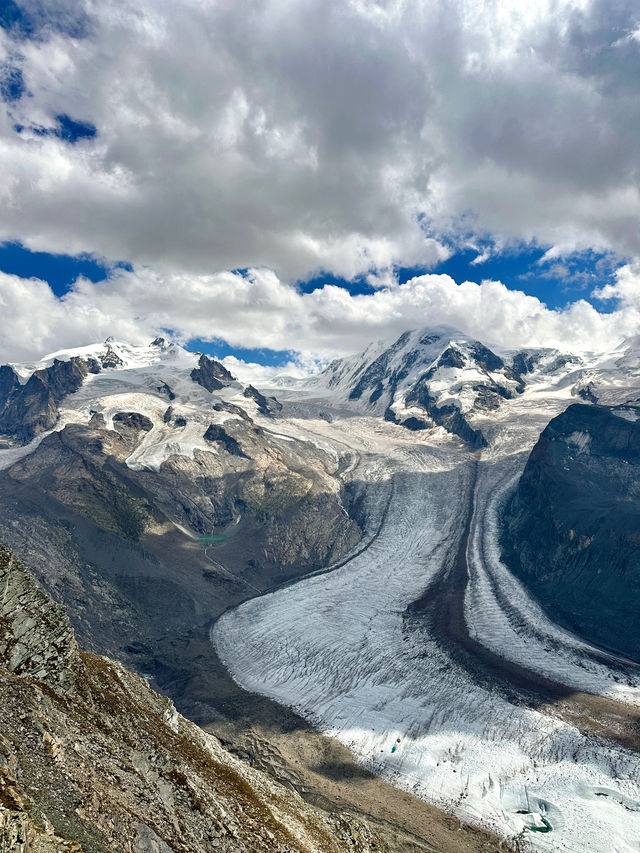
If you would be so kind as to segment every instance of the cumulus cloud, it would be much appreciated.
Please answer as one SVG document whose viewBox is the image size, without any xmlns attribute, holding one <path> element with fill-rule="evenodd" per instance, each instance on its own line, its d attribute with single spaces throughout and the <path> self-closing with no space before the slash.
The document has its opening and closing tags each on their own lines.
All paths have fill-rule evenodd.
<svg viewBox="0 0 640 853">
<path fill-rule="evenodd" d="M 117 270 L 109 280 L 97 283 L 80 278 L 69 293 L 57 300 L 45 282 L 0 274 L 0 312 L 13 320 L 2 324 L 0 332 L 0 362 L 32 359 L 57 348 L 84 344 L 112 335 L 133 342 L 144 342 L 169 330 L 177 341 L 224 339 L 237 347 L 287 349 L 300 354 L 296 367 L 309 370 L 332 358 L 361 350 L 373 339 L 395 337 L 407 329 L 447 324 L 491 344 L 506 347 L 549 346 L 564 350 L 606 350 L 637 331 L 640 321 L 640 270 L 629 265 L 618 270 L 616 283 L 599 296 L 619 300 L 615 311 L 601 313 L 583 299 L 562 310 L 550 310 L 537 299 L 493 281 L 457 283 L 447 275 L 421 275 L 401 285 L 383 287 L 370 294 L 353 295 L 343 288 L 329 285 L 305 294 L 265 269 L 202 276 L 179 274 L 162 277 L 153 269 Z"/>
<path fill-rule="evenodd" d="M 321 368 L 323 364 L 310 359 L 297 361 L 292 360 L 277 366 L 260 364 L 252 362 L 247 362 L 234 356 L 227 356 L 220 360 L 233 375 L 245 384 L 252 384 L 257 387 L 268 383 L 275 375 L 285 375 L 297 378 L 305 377 Z"/>
<path fill-rule="evenodd" d="M 471 214 L 480 234 L 491 233 L 500 242 L 531 240 L 568 248 L 608 248 L 629 256 L 640 255 L 638 175 L 640 171 L 640 102 L 636 96 L 639 54 L 637 5 L 631 0 L 544 0 L 534 4 L 520 0 L 377 0 L 259 0 L 243 5 L 231 0 L 186 0 L 178 5 L 150 0 L 51 2 L 48 28 L 41 3 L 23 1 L 38 38 L 24 38 L 24 29 L 0 31 L 0 63 L 21 75 L 25 93 L 8 100 L 0 111 L 0 152 L 4 177 L 0 191 L 0 238 L 20 239 L 32 248 L 73 253 L 85 251 L 167 270 L 205 274 L 216 270 L 266 266 L 288 281 L 322 269 L 347 277 L 387 270 L 394 265 L 430 267 L 457 241 L 456 223 L 462 214 Z M 53 127 L 61 114 L 97 127 L 97 137 L 72 143 L 38 131 Z"/>
<path fill-rule="evenodd" d="M 82 279 L 59 301 L 44 282 L 2 275 L 0 285 L 0 358 L 17 360 L 112 334 L 136 342 L 168 329 L 178 340 L 223 338 L 233 346 L 286 349 L 300 353 L 301 369 L 412 327 L 448 323 L 489 342 L 507 346 L 605 347 L 636 331 L 640 310 L 639 149 L 640 107 L 637 90 L 639 16 L 633 0 L 456 0 L 251 0 L 187 0 L 179 5 L 153 0 L 50 0 L 16 0 L 13 25 L 0 27 L 0 78 L 4 100 L 0 105 L 0 239 L 17 239 L 34 249 L 72 254 L 87 252 L 134 264 L 97 285 Z M 477 247 L 476 268 L 516 240 L 551 245 L 544 259 L 573 270 L 567 256 L 575 250 L 619 253 L 633 260 L 595 294 L 615 309 L 602 314 L 584 300 L 553 312 L 537 300 L 492 281 L 456 283 L 447 276 L 421 275 L 399 286 L 395 267 L 428 268 L 457 248 Z M 362 275 L 376 292 L 359 296 L 330 285 L 305 295 L 291 283 L 324 270 L 349 279 Z M 96 136 L 60 132 L 63 127 L 96 129 Z M 599 283 L 583 276 L 585 288 Z"/>
<path fill-rule="evenodd" d="M 615 282 L 596 288 L 593 295 L 597 298 L 608 301 L 615 301 L 618 307 L 618 311 L 627 311 L 631 313 L 635 310 L 640 309 L 640 263 L 636 262 L 620 268 L 617 273 Z"/>
</svg>

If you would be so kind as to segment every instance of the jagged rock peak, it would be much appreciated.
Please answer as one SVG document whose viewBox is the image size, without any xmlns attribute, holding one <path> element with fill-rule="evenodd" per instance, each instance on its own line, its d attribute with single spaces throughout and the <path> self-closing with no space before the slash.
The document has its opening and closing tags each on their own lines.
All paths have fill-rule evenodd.
<svg viewBox="0 0 640 853">
<path fill-rule="evenodd" d="M 54 425 L 58 416 L 58 405 L 65 396 L 77 390 L 89 372 L 95 373 L 100 369 L 95 360 L 85 360 L 75 356 L 66 361 L 55 358 L 50 366 L 36 369 L 24 384 L 20 383 L 18 375 L 12 367 L 6 365 L 0 368 L 0 433 L 11 435 L 23 441 L 29 441 L 38 434 Z"/>
<path fill-rule="evenodd" d="M 268 415 L 281 411 L 283 407 L 281 403 L 274 397 L 267 398 L 252 385 L 248 385 L 244 390 L 243 395 L 245 398 L 252 399 L 257 403 L 258 410 L 261 414 Z"/>
<path fill-rule="evenodd" d="M 122 358 L 117 353 L 113 347 L 106 341 L 106 348 L 101 356 L 100 361 L 103 368 L 110 368 L 121 367 L 124 363 Z"/>
<path fill-rule="evenodd" d="M 209 358 L 205 355 L 201 354 L 198 364 L 198 368 L 194 368 L 191 373 L 192 380 L 211 392 L 223 388 L 226 383 L 235 381 L 235 377 L 218 361 Z"/>
</svg>

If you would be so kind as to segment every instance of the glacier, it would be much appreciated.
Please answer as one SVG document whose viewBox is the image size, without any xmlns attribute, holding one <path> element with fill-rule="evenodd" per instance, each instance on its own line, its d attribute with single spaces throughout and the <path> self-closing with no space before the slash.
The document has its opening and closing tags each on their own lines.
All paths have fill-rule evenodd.
<svg viewBox="0 0 640 853">
<path fill-rule="evenodd" d="M 224 614 L 212 627 L 211 640 L 238 685 L 292 707 L 321 730 L 349 747 L 362 765 L 396 785 L 530 850 L 639 852 L 640 848 L 640 763 L 622 725 L 616 729 L 619 711 L 636 723 L 640 715 L 640 671 L 629 662 L 602 652 L 553 623 L 499 559 L 498 524 L 501 502 L 518 479 L 530 451 L 546 423 L 574 400 L 571 390 L 578 378 L 597 373 L 612 403 L 627 399 L 637 377 L 619 374 L 618 354 L 550 376 L 541 372 L 520 396 L 473 420 L 488 438 L 488 447 L 473 451 L 440 429 L 411 434 L 363 410 L 346 412 L 344 387 L 333 391 L 327 379 L 297 384 L 288 410 L 286 389 L 278 388 L 288 416 L 278 423 L 281 433 L 314 433 L 341 454 L 351 454 L 346 479 L 369 484 L 377 496 L 370 542 L 336 567 L 252 599 Z M 461 552 L 467 575 L 462 601 L 454 602 L 455 585 L 443 593 Z M 604 703 L 598 709 L 610 726 L 606 731 L 593 724 L 591 701 Z M 458 606 L 462 623 L 442 633 Z M 455 632 L 467 634 L 467 641 L 456 646 Z M 335 405 L 331 421 L 318 416 Z M 523 686 L 517 677 L 528 673 L 529 683 Z M 496 668 L 496 660 L 504 662 L 504 676 Z M 345 369 L 331 365 L 333 376 Z"/>
</svg>

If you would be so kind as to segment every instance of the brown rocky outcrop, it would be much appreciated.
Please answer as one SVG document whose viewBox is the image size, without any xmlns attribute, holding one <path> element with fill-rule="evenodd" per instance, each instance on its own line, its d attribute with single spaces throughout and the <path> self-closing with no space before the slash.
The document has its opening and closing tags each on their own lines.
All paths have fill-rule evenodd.
<svg viewBox="0 0 640 853">
<path fill-rule="evenodd" d="M 52 602 L 37 585 L 29 573 L 13 556 L 7 549 L 0 545 L 0 660 L 5 668 L 13 673 L 39 680 L 53 688 L 65 691 L 72 687 L 76 676 L 82 667 L 75 638 L 64 608 Z"/>
</svg>

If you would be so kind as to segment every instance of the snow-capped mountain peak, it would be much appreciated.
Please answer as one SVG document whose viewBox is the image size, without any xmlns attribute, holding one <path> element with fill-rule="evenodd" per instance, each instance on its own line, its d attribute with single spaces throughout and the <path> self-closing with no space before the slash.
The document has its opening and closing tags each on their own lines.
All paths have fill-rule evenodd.
<svg viewBox="0 0 640 853">
<path fill-rule="evenodd" d="M 583 363 L 579 357 L 545 349 L 510 351 L 490 347 L 450 327 L 439 326 L 402 333 L 393 343 L 380 341 L 370 345 L 359 354 L 334 361 L 320 374 L 296 386 L 302 392 L 328 397 L 355 407 L 364 413 L 376 415 L 415 430 L 440 426 L 475 446 L 483 446 L 485 440 L 480 430 L 470 422 L 473 417 L 499 408 L 503 401 L 521 394 L 527 386 L 551 375 L 558 379 L 581 368 Z"/>
<path fill-rule="evenodd" d="M 148 345 L 134 345 L 108 337 L 105 341 L 84 346 L 59 350 L 46 355 L 36 362 L 14 363 L 9 364 L 19 377 L 22 384 L 26 383 L 34 372 L 51 367 L 56 361 L 68 362 L 74 359 L 81 359 L 88 362 L 95 361 L 100 367 L 125 370 L 144 368 L 163 363 L 186 366 L 190 364 L 195 367 L 199 354 L 189 352 L 174 342 L 169 343 L 163 338 L 157 338 Z"/>
<path fill-rule="evenodd" d="M 0 429 L 7 451 L 4 465 L 28 451 L 19 445 L 36 446 L 41 436 L 52 430 L 62 430 L 66 424 L 82 424 L 137 433 L 135 445 L 127 464 L 136 468 L 157 468 L 171 455 L 193 456 L 195 448 L 214 452 L 221 446 L 237 448 L 221 426 L 227 421 L 246 421 L 252 424 L 254 417 L 270 417 L 280 404 L 274 399 L 268 399 L 254 388 L 242 384 L 219 362 L 203 354 L 190 352 L 159 337 L 147 346 L 132 345 L 109 338 L 102 343 L 51 353 L 36 363 L 0 366 Z"/>
</svg>

